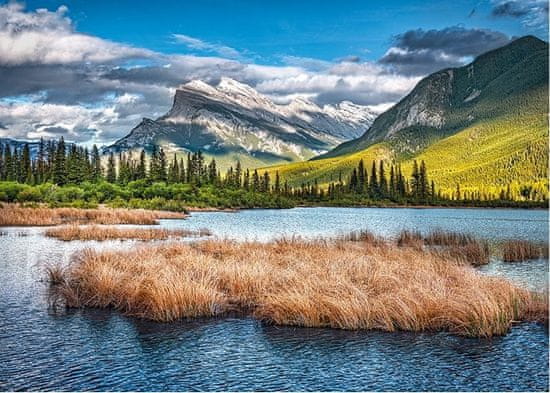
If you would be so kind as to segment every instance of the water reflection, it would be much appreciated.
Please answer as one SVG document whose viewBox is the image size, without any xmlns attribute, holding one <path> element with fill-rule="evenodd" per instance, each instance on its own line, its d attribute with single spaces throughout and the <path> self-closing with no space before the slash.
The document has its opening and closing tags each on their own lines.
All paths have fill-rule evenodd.
<svg viewBox="0 0 550 393">
<path fill-rule="evenodd" d="M 46 284 L 40 281 L 46 263 L 68 261 L 71 254 L 86 247 L 136 247 L 137 242 L 62 242 L 42 237 L 43 228 L 7 228 L 7 236 L 0 236 L 0 356 L 0 390 L 352 390 L 548 390 L 548 331 L 544 326 L 524 324 L 514 327 L 509 335 L 488 340 L 460 338 L 443 333 L 365 332 L 268 326 L 250 318 L 224 318 L 158 323 L 126 317 L 108 310 L 48 310 Z M 171 221 L 165 225 L 192 227 L 208 227 L 221 235 L 233 233 L 237 227 L 244 234 L 256 233 L 264 238 L 277 235 L 275 228 L 298 232 L 311 225 L 310 234 L 364 228 L 366 223 L 389 233 L 404 225 L 425 225 L 434 218 L 449 217 L 449 223 L 463 222 L 470 212 L 412 210 L 401 214 L 392 209 L 341 209 L 297 209 L 290 211 L 257 211 L 234 214 L 203 213 L 182 221 Z M 546 213 L 500 211 L 479 211 L 476 222 L 497 222 L 502 231 L 490 232 L 491 225 L 483 224 L 485 235 L 496 237 L 516 233 L 520 236 L 539 236 L 547 231 Z M 506 264 L 495 261 L 483 268 L 485 273 L 505 276 L 534 287 L 547 285 L 548 262 L 542 260 L 515 264 Z M 502 222 L 513 222 L 510 226 L 502 227 Z M 23 230 L 28 236 L 17 235 Z"/>
</svg>

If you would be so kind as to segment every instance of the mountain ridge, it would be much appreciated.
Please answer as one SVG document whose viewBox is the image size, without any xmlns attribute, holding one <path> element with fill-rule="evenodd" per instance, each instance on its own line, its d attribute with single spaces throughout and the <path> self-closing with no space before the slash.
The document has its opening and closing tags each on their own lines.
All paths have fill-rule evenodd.
<svg viewBox="0 0 550 393">
<path fill-rule="evenodd" d="M 345 178 L 361 159 L 369 163 L 374 160 L 401 164 L 405 173 L 410 173 L 414 159 L 425 161 L 431 177 L 442 191 L 451 196 L 459 184 L 461 189 L 496 195 L 510 185 L 515 196 L 520 195 L 523 189 L 533 189 L 540 195 L 548 195 L 548 43 L 528 36 L 482 55 L 456 72 L 449 73 L 449 69 L 439 71 L 421 80 L 407 96 L 377 118 L 363 136 L 343 144 L 329 153 L 303 163 L 295 163 L 267 168 L 271 173 L 278 172 L 282 178 L 294 186 L 313 181 L 324 184 L 337 180 L 341 174 Z M 423 110 L 414 99 L 419 97 L 428 110 Z M 426 105 L 431 100 L 436 102 L 434 106 Z"/>
<path fill-rule="evenodd" d="M 444 69 L 431 74 L 419 81 L 413 90 L 392 107 L 378 116 L 370 127 L 361 137 L 343 143 L 331 151 L 314 158 L 319 159 L 333 157 L 362 150 L 376 143 L 397 140 L 400 133 L 407 133 L 407 129 L 416 127 L 415 134 L 424 134 L 431 138 L 446 137 L 474 122 L 493 115 L 491 108 L 476 112 L 475 106 L 487 96 L 492 94 L 491 83 L 510 68 L 510 63 L 516 61 L 525 61 L 527 56 L 535 56 L 538 51 L 548 52 L 548 43 L 533 36 L 526 36 L 517 39 L 504 46 L 482 54 L 465 66 Z M 409 152 L 416 153 L 426 145 L 421 143 L 416 150 L 409 146 L 393 146 L 397 153 Z M 531 84 L 516 86 L 516 92 L 520 92 L 531 87 Z M 541 79 L 535 83 L 542 83 Z M 488 94 L 485 88 L 489 88 Z"/>
<path fill-rule="evenodd" d="M 170 150 L 183 152 L 201 150 L 208 155 L 217 156 L 229 156 L 234 160 L 247 155 L 252 157 L 261 164 L 302 160 L 310 158 L 335 146 L 344 140 L 359 136 L 372 122 L 375 116 L 370 108 L 347 102 L 321 107 L 306 99 L 296 99 L 285 105 L 277 104 L 251 87 L 231 79 L 223 77 L 215 87 L 199 80 L 189 82 L 176 90 L 172 106 L 168 112 L 155 120 L 145 118 L 125 136 L 106 148 L 105 151 L 122 151 L 140 148 L 150 149 L 154 145 L 160 145 Z"/>
</svg>

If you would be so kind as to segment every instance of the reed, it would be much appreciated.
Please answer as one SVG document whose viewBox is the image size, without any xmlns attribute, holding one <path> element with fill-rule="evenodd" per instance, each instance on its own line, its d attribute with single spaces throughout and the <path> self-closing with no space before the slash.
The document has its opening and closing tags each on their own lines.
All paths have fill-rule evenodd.
<svg viewBox="0 0 550 393">
<path fill-rule="evenodd" d="M 122 228 L 116 227 L 95 225 L 81 226 L 74 224 L 48 229 L 45 233 L 46 236 L 56 238 L 63 241 L 84 240 L 95 240 L 99 241 L 119 239 L 122 240 L 130 239 L 146 241 L 151 240 L 166 240 L 171 238 L 198 237 L 209 236 L 212 234 L 206 229 L 201 229 L 196 231 L 188 230 L 171 230 L 155 228 Z"/>
<path fill-rule="evenodd" d="M 359 242 L 373 246 L 382 246 L 386 245 L 386 240 L 379 236 L 375 235 L 371 232 L 366 230 L 361 230 L 357 231 L 353 231 L 338 237 L 338 240 L 345 242 Z"/>
<path fill-rule="evenodd" d="M 185 214 L 165 211 L 153 211 L 138 209 L 105 208 L 91 209 L 65 208 L 29 207 L 23 207 L 12 204 L 4 204 L 0 209 L 0 226 L 50 226 L 71 223 L 119 224 L 141 224 L 146 225 L 157 224 L 159 219 L 166 219 L 185 218 Z"/>
<path fill-rule="evenodd" d="M 489 263 L 491 254 L 488 242 L 479 240 L 475 240 L 463 245 L 453 245 L 445 246 L 437 250 L 436 251 L 456 260 L 464 262 L 474 266 L 481 266 Z"/>
<path fill-rule="evenodd" d="M 441 255 L 446 258 L 450 258 L 477 266 L 489 263 L 491 254 L 488 242 L 483 240 L 477 239 L 473 236 L 469 234 L 439 230 L 434 230 L 425 236 L 418 231 L 402 230 L 397 238 L 397 245 L 400 247 L 410 247 L 421 251 L 426 246 L 431 250 Z"/>
<path fill-rule="evenodd" d="M 502 249 L 503 261 L 508 262 L 524 261 L 531 259 L 537 259 L 543 256 L 547 255 L 548 246 L 544 245 L 536 244 L 532 242 L 524 240 L 507 240 L 502 245 Z"/>
<path fill-rule="evenodd" d="M 514 322 L 528 320 L 547 320 L 547 299 L 515 286 L 503 279 L 482 275 L 470 266 L 432 251 L 396 246 L 389 243 L 375 247 L 362 241 L 324 240 L 307 241 L 294 238 L 265 243 L 210 240 L 192 243 L 170 243 L 141 246 L 132 250 L 118 251 L 85 251 L 74 256 L 69 266 L 62 270 L 63 280 L 56 279 L 58 292 L 69 307 L 90 307 L 113 308 L 126 314 L 158 321 L 171 321 L 179 318 L 212 316 L 235 311 L 251 315 L 264 322 L 282 325 L 352 329 L 367 329 L 421 331 L 447 331 L 460 335 L 482 337 L 505 334 Z"/>
<path fill-rule="evenodd" d="M 424 237 L 424 241 L 426 245 L 449 246 L 466 246 L 477 241 L 472 235 L 463 233 L 446 231 L 439 229 L 427 233 L 429 234 Z"/>
<path fill-rule="evenodd" d="M 422 235 L 420 231 L 402 230 L 398 236 L 397 241 L 397 245 L 400 247 L 411 247 L 417 249 L 423 249 L 424 240 Z"/>
</svg>

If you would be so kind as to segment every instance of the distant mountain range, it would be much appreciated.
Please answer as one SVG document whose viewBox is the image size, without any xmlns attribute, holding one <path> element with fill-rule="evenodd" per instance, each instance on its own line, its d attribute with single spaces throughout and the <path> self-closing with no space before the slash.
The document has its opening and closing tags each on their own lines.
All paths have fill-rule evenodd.
<svg viewBox="0 0 550 393">
<path fill-rule="evenodd" d="M 0 137 L 0 145 L 3 146 L 10 146 L 11 150 L 15 149 L 20 150 L 24 147 L 25 143 L 29 145 L 29 150 L 33 159 L 37 155 L 39 148 L 39 142 L 32 142 L 22 141 L 10 138 L 4 138 Z"/>
<path fill-rule="evenodd" d="M 426 161 L 429 172 L 441 187 L 451 190 L 458 184 L 467 188 L 495 192 L 511 183 L 514 187 L 537 186 L 541 193 L 548 183 L 548 43 L 532 36 L 527 36 L 518 39 L 505 46 L 483 54 L 466 66 L 442 70 L 422 79 L 410 93 L 390 109 L 378 116 L 369 129 L 360 137 L 343 143 L 331 151 L 306 162 L 271 168 L 278 171 L 293 184 L 316 180 L 322 183 L 336 179 L 340 173 L 348 174 L 361 158 L 368 161 L 384 159 L 388 162 L 401 162 L 407 171 L 413 159 Z"/>
<path fill-rule="evenodd" d="M 305 99 L 296 99 L 285 105 L 279 105 L 249 86 L 228 78 L 222 78 L 218 85 L 212 86 L 199 80 L 188 83 L 177 89 L 170 112 L 155 120 L 145 118 L 129 134 L 105 149 L 106 152 L 135 150 L 144 148 L 150 150 L 155 144 L 170 152 L 184 152 L 201 150 L 208 155 L 232 164 L 238 159 L 246 166 L 258 166 L 284 162 L 302 161 L 326 152 L 343 142 L 361 136 L 377 117 L 368 107 L 357 105 L 347 101 L 334 105 L 319 106 Z"/>
</svg>

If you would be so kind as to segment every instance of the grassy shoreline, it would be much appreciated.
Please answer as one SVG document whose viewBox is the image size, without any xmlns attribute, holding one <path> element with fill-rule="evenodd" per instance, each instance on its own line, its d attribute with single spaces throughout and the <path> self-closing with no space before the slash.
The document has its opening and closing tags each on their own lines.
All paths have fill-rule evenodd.
<svg viewBox="0 0 550 393">
<path fill-rule="evenodd" d="M 11 226 L 51 226 L 74 223 L 81 224 L 91 223 L 98 224 L 120 224 L 153 225 L 158 224 L 158 219 L 185 219 L 187 214 L 174 212 L 153 210 L 135 209 L 110 208 L 104 207 L 88 209 L 76 208 L 53 208 L 41 206 L 35 206 L 29 207 L 12 204 L 2 204 L 0 207 L 0 227 Z"/>
<path fill-rule="evenodd" d="M 409 243 L 398 246 L 394 243 L 366 233 L 358 233 L 347 237 L 315 240 L 285 239 L 266 243 L 211 240 L 187 244 L 171 243 L 141 246 L 133 250 L 117 251 L 85 251 L 74 256 L 69 267 L 52 267 L 49 272 L 52 293 L 69 307 L 113 308 L 127 315 L 158 321 L 171 321 L 183 318 L 209 317 L 229 313 L 249 315 L 267 323 L 295 326 L 358 329 L 425 331 L 446 331 L 463 336 L 484 337 L 506 334 L 513 324 L 523 321 L 548 321 L 548 297 L 522 289 L 501 278 L 486 276 L 476 271 L 462 255 Z M 450 237 L 430 239 L 434 244 L 460 244 L 462 240 Z"/>
<path fill-rule="evenodd" d="M 65 241 L 82 240 L 94 240 L 98 241 L 111 240 L 135 240 L 146 241 L 196 237 L 203 237 L 211 235 L 210 231 L 203 229 L 194 231 L 179 229 L 171 230 L 159 228 L 121 228 L 109 226 L 92 225 L 80 226 L 76 224 L 71 224 L 48 229 L 45 233 L 46 236 Z"/>
</svg>

